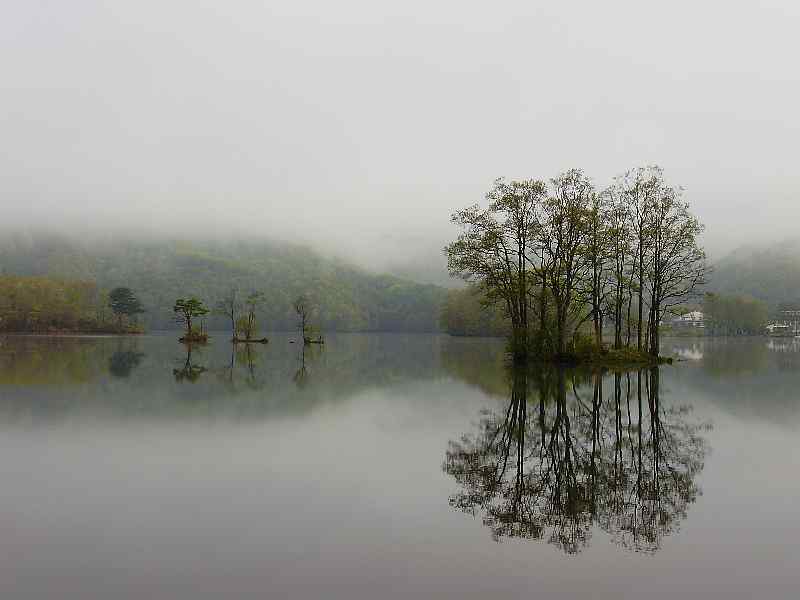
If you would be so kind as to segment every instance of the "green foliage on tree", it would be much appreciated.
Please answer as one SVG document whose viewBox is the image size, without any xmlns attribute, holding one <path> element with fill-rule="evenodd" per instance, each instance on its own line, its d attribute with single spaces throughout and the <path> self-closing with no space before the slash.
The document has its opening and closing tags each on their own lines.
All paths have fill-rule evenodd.
<svg viewBox="0 0 800 600">
<path fill-rule="evenodd" d="M 622 350 L 623 326 L 627 323 L 626 343 L 630 343 L 631 309 L 637 307 L 636 346 L 639 353 L 648 352 L 654 361 L 660 352 L 659 323 L 670 309 L 691 297 L 697 286 L 705 281 L 705 255 L 698 241 L 703 228 L 682 199 L 682 190 L 668 184 L 658 166 L 632 170 L 615 180 L 607 190 L 599 192 L 579 168 L 567 171 L 545 183 L 538 180 L 511 181 L 497 180 L 487 196 L 488 207 L 471 206 L 455 213 L 451 220 L 462 229 L 457 239 L 445 248 L 451 274 L 481 286 L 487 300 L 501 306 L 510 323 L 510 349 L 515 362 L 525 362 L 531 353 L 560 361 L 583 359 L 587 352 L 577 350 L 583 324 L 592 322 L 595 353 L 606 354 L 602 334 L 607 318 L 615 327 L 614 348 Z"/>
<path fill-rule="evenodd" d="M 140 301 L 128 287 L 115 287 L 109 294 L 109 305 L 113 312 L 117 317 L 119 329 L 122 329 L 123 321 L 124 318 L 131 319 L 135 319 L 137 315 L 145 313 L 145 311 Z"/>
<path fill-rule="evenodd" d="M 194 297 L 176 299 L 173 309 L 176 319 L 179 323 L 183 324 L 186 330 L 186 339 L 203 336 L 205 333 L 195 328 L 193 320 L 204 317 L 211 311 L 198 299 Z"/>
<path fill-rule="evenodd" d="M 252 338 L 255 332 L 254 327 L 255 323 L 247 315 L 238 317 L 235 323 L 235 330 L 234 328 L 235 337 L 239 339 L 244 339 L 248 340 Z"/>
<path fill-rule="evenodd" d="M 244 302 L 245 312 L 245 324 L 243 331 L 245 338 L 249 340 L 255 337 L 257 330 L 257 311 L 261 308 L 265 301 L 265 297 L 262 291 L 253 291 L 246 297 Z"/>
</svg>

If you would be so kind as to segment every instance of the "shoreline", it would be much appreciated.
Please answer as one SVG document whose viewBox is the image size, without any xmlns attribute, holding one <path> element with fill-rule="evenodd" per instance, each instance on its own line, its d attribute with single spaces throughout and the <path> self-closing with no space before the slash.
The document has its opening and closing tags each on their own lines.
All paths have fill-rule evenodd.
<svg viewBox="0 0 800 600">
<path fill-rule="evenodd" d="M 129 332 L 93 331 L 55 331 L 33 332 L 18 331 L 8 332 L 0 331 L 0 336 L 12 337 L 121 337 L 146 335 L 148 333 L 143 331 Z"/>
</svg>

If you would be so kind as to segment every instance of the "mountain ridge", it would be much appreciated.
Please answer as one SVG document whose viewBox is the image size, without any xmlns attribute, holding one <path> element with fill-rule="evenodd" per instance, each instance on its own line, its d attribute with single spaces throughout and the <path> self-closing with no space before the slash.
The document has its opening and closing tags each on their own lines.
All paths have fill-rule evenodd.
<svg viewBox="0 0 800 600">
<path fill-rule="evenodd" d="M 0 243 L 0 271 L 12 275 L 43 275 L 66 279 L 94 280 L 102 290 L 118 286 L 131 287 L 140 297 L 148 310 L 142 319 L 147 327 L 157 329 L 172 328 L 172 305 L 177 297 L 195 295 L 211 306 L 234 286 L 244 294 L 257 289 L 265 293 L 266 301 L 259 317 L 263 329 L 291 329 L 296 324 L 291 301 L 300 294 L 309 295 L 319 307 L 317 320 L 324 329 L 343 331 L 439 331 L 439 309 L 447 291 L 439 286 L 419 283 L 391 275 L 375 274 L 337 258 L 325 256 L 307 247 L 282 241 L 248 239 L 235 241 L 226 241 L 153 238 L 140 240 L 132 239 L 78 240 L 64 236 L 26 233 L 6 236 Z M 212 328 L 227 326 L 223 319 L 214 316 L 209 323 Z"/>
</svg>

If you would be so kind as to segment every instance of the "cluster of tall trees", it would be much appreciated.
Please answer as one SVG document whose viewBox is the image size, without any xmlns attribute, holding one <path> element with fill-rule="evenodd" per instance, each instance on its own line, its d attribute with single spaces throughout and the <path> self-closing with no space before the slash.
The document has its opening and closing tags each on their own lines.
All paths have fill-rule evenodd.
<svg viewBox="0 0 800 600">
<path fill-rule="evenodd" d="M 487 195 L 488 207 L 474 205 L 454 213 L 452 220 L 463 232 L 445 249 L 451 274 L 481 285 L 489 302 L 501 305 L 511 324 L 511 349 L 515 360 L 523 362 L 532 354 L 565 357 L 574 352 L 574 337 L 584 324 L 592 323 L 595 348 L 603 349 L 603 330 L 609 322 L 614 328 L 614 349 L 634 345 L 638 350 L 658 357 L 660 349 L 659 323 L 669 309 L 685 301 L 705 279 L 705 254 L 698 241 L 703 228 L 682 197 L 682 190 L 669 184 L 658 166 L 634 169 L 616 178 L 608 188 L 599 190 L 580 169 L 571 169 L 546 182 L 532 179 L 517 181 L 497 180 Z"/>
</svg>

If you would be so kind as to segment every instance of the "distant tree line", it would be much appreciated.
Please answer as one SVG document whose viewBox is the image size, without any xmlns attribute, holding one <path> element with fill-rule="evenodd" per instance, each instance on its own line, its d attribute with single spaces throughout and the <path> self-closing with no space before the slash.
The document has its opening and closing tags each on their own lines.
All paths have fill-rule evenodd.
<svg viewBox="0 0 800 600">
<path fill-rule="evenodd" d="M 708 293 L 704 296 L 703 307 L 706 334 L 717 335 L 756 335 L 763 334 L 770 317 L 770 310 L 766 303 L 753 298 L 738 296 L 727 296 L 714 293 Z"/>
<path fill-rule="evenodd" d="M 501 307 L 496 304 L 487 302 L 484 290 L 478 285 L 470 285 L 461 289 L 449 290 L 442 308 L 441 323 L 443 330 L 452 335 L 463 336 L 492 336 L 499 337 L 508 335 L 510 328 L 509 323 Z"/>
<path fill-rule="evenodd" d="M 603 331 L 607 321 L 614 327 L 614 350 L 632 346 L 638 351 L 657 358 L 660 350 L 659 324 L 668 312 L 685 301 L 705 279 L 705 254 L 698 241 L 703 228 L 682 197 L 682 190 L 667 183 L 659 166 L 631 170 L 600 191 L 580 169 L 568 170 L 547 182 L 531 179 L 519 181 L 497 180 L 487 195 L 488 207 L 474 205 L 454 213 L 452 220 L 463 232 L 445 249 L 451 274 L 480 285 L 489 303 L 500 306 L 511 324 L 510 347 L 515 360 L 522 363 L 532 356 L 562 358 L 576 357 L 579 332 L 591 325 L 593 347 L 598 352 L 604 352 Z"/>
<path fill-rule="evenodd" d="M 175 299 L 191 297 L 208 300 L 210 309 L 234 287 L 243 291 L 257 289 L 263 292 L 263 299 L 256 311 L 257 318 L 272 330 L 295 330 L 297 320 L 293 302 L 300 294 L 309 293 L 321 301 L 315 321 L 325 331 L 380 332 L 384 331 L 435 332 L 439 330 L 440 309 L 447 292 L 440 286 L 418 283 L 389 275 L 373 274 L 300 246 L 259 241 L 232 242 L 144 240 L 108 243 L 82 242 L 43 235 L 29 239 L 22 235 L 11 235 L 0 240 L 0 267 L 6 273 L 20 275 L 41 275 L 60 280 L 92 280 L 102 291 L 125 285 L 134 290 L 148 312 L 138 316 L 138 323 L 150 330 L 176 329 L 173 310 Z M 230 318 L 223 314 L 208 314 L 207 325 L 209 330 L 231 329 Z"/>
<path fill-rule="evenodd" d="M 123 332 L 138 331 L 137 317 L 145 311 L 142 304 L 129 288 L 116 288 L 108 293 L 101 291 L 93 281 L 68 281 L 44 277 L 1 276 L 0 281 L 0 331 L 13 332 Z"/>
</svg>

